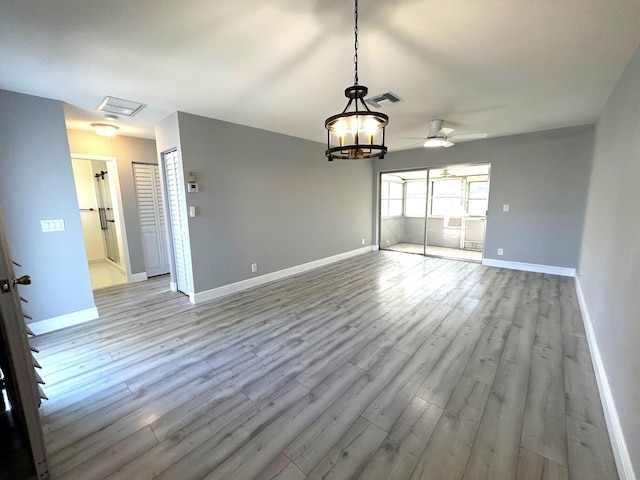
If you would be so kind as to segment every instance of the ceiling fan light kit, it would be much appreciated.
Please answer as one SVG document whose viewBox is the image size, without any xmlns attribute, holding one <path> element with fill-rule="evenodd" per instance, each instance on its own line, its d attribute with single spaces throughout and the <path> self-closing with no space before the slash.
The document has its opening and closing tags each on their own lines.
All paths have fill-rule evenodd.
<svg viewBox="0 0 640 480">
<path fill-rule="evenodd" d="M 327 149 L 325 154 L 330 162 L 336 159 L 354 159 L 383 158 L 387 151 L 385 144 L 385 128 L 389 120 L 386 114 L 370 111 L 364 99 L 368 92 L 367 86 L 358 85 L 358 0 L 355 0 L 354 15 L 354 85 L 345 89 L 345 95 L 349 100 L 342 113 L 329 117 L 324 123 L 327 130 Z"/>
<path fill-rule="evenodd" d="M 453 146 L 454 144 L 446 139 L 446 137 L 433 137 L 431 138 L 427 138 L 423 146 L 428 148 L 447 147 Z"/>
<path fill-rule="evenodd" d="M 455 129 L 446 127 L 443 127 L 443 119 L 435 119 L 430 121 L 429 133 L 427 137 L 399 137 L 402 138 L 406 138 L 424 140 L 423 146 L 429 148 L 434 148 L 443 147 L 447 148 L 455 145 L 454 140 L 469 140 L 486 138 L 488 134 L 484 133 L 467 134 L 451 136 Z"/>
</svg>

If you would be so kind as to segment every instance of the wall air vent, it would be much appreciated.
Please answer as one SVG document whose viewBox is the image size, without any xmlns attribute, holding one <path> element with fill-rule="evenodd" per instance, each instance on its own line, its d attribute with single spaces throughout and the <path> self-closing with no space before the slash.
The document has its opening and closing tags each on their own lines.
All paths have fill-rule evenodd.
<svg viewBox="0 0 640 480">
<path fill-rule="evenodd" d="M 102 102 L 97 108 L 98 111 L 131 117 L 135 115 L 147 105 L 137 102 L 109 96 L 105 96 Z"/>
<path fill-rule="evenodd" d="M 380 108 L 387 105 L 397 103 L 403 100 L 398 96 L 390 91 L 385 93 L 378 95 L 373 96 L 367 99 L 366 98 L 366 103 L 376 108 Z"/>
</svg>

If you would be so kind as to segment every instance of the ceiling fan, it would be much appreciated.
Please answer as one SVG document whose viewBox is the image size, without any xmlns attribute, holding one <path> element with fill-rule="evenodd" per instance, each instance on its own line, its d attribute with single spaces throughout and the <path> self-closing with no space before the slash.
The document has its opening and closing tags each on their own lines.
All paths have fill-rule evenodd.
<svg viewBox="0 0 640 480">
<path fill-rule="evenodd" d="M 424 147 L 445 147 L 447 148 L 455 145 L 454 141 L 467 140 L 486 138 L 488 134 L 484 133 L 453 135 L 450 134 L 456 129 L 443 127 L 443 119 L 435 119 L 430 121 L 429 135 L 426 137 L 401 137 L 403 138 L 424 140 Z"/>
</svg>

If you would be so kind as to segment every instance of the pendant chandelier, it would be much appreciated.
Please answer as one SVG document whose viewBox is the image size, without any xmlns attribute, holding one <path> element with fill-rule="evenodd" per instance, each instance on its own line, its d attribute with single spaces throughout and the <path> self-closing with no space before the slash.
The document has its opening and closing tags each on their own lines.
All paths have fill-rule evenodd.
<svg viewBox="0 0 640 480">
<path fill-rule="evenodd" d="M 371 111 L 363 99 L 368 93 L 367 87 L 358 84 L 358 0 L 355 0 L 354 23 L 354 85 L 345 89 L 345 95 L 349 100 L 342 113 L 330 117 L 324 122 L 327 130 L 327 149 L 325 154 L 330 162 L 336 159 L 354 159 L 383 158 L 388 148 L 384 145 L 385 139 L 385 128 L 388 123 L 388 115 Z"/>
</svg>

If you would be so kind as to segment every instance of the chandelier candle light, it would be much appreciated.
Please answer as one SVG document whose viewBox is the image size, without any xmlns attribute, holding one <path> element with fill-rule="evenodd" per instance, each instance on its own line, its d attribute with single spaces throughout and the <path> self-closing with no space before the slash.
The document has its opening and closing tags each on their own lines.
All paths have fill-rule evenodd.
<svg viewBox="0 0 640 480">
<path fill-rule="evenodd" d="M 388 115 L 371 111 L 365 103 L 364 98 L 368 92 L 367 86 L 358 85 L 358 0 L 355 0 L 354 25 L 354 85 L 345 89 L 345 95 L 349 100 L 342 113 L 330 117 L 324 122 L 327 130 L 327 149 L 325 154 L 330 162 L 336 159 L 353 159 L 384 158 L 388 148 L 384 145 L 385 139 L 385 128 L 388 123 Z"/>
</svg>

